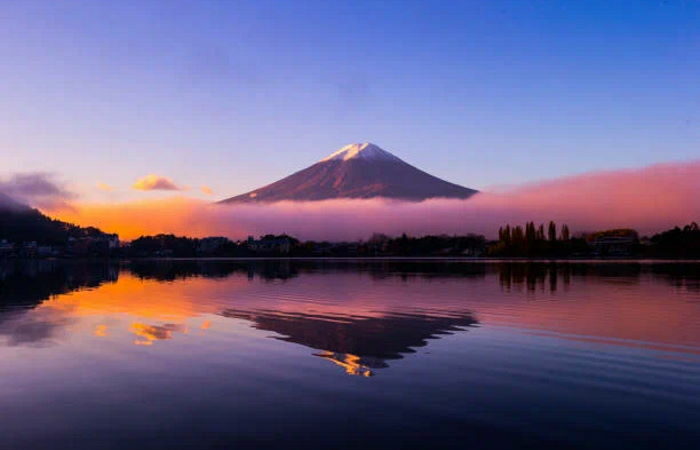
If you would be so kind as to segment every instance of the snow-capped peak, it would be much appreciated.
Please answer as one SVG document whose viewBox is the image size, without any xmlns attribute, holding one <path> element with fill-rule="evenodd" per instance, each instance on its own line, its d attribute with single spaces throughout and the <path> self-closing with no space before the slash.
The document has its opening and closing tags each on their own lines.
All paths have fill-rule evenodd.
<svg viewBox="0 0 700 450">
<path fill-rule="evenodd" d="M 400 159 L 392 154 L 371 143 L 356 143 L 345 146 L 327 157 L 321 160 L 321 162 L 336 160 L 346 161 L 352 159 L 375 160 L 387 160 L 400 161 Z"/>
</svg>

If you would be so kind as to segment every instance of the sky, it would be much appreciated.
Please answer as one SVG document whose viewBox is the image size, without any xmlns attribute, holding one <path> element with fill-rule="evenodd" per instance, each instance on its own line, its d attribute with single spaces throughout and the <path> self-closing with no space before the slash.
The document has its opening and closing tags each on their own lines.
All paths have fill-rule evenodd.
<svg viewBox="0 0 700 450">
<path fill-rule="evenodd" d="M 371 141 L 423 170 L 453 182 L 482 190 L 605 170 L 638 168 L 663 162 L 681 163 L 699 158 L 700 117 L 700 2 L 678 0 L 612 1 L 496 0 L 448 2 L 404 1 L 77 1 L 3 1 L 0 12 L 0 176 L 32 172 L 50 173 L 84 201 L 120 202 L 169 196 L 176 189 L 191 197 L 216 200 L 257 188 L 307 166 L 348 143 Z"/>
</svg>

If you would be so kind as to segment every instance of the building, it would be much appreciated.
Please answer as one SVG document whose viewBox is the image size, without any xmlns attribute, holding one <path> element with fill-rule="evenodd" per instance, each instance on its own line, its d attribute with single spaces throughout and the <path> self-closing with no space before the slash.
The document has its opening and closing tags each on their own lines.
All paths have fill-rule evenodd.
<svg viewBox="0 0 700 450">
<path fill-rule="evenodd" d="M 228 238 L 224 237 L 207 237 L 199 240 L 199 243 L 197 249 L 197 253 L 201 255 L 210 255 L 215 254 L 223 249 L 227 246 L 231 245 L 232 243 Z"/>
<path fill-rule="evenodd" d="M 0 241 L 0 257 L 6 257 L 13 256 L 15 252 L 15 244 L 4 239 Z"/>
<path fill-rule="evenodd" d="M 69 255 L 82 257 L 91 256 L 106 256 L 120 247 L 120 242 L 117 234 L 100 234 L 102 235 L 75 238 L 73 237 L 69 238 L 66 247 L 66 253 Z"/>
<path fill-rule="evenodd" d="M 283 235 L 279 236 L 267 235 L 256 241 L 252 236 L 249 236 L 246 242 L 248 249 L 257 254 L 280 254 L 285 255 L 290 253 L 292 246 L 292 240 L 290 237 Z"/>
<path fill-rule="evenodd" d="M 631 235 L 629 236 L 600 236 L 593 241 L 593 253 L 598 256 L 629 256 L 633 255 L 639 242 L 636 235 Z"/>
</svg>

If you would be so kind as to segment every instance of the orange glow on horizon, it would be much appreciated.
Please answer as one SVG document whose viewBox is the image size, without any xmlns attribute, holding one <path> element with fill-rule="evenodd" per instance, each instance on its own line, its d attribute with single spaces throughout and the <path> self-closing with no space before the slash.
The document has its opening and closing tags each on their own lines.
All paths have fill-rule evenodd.
<svg viewBox="0 0 700 450">
<path fill-rule="evenodd" d="M 685 163 L 656 165 L 640 169 L 599 172 L 526 185 L 504 192 L 481 193 L 468 200 L 434 199 L 416 203 L 382 199 L 344 199 L 313 202 L 282 202 L 271 204 L 220 205 L 181 196 L 158 200 L 148 200 L 111 204 L 77 204 L 72 207 L 45 211 L 56 218 L 83 226 L 95 226 L 109 232 L 118 233 L 123 240 L 161 233 L 171 233 L 193 237 L 222 236 L 238 239 L 251 235 L 288 233 L 303 239 L 335 240 L 365 239 L 376 231 L 396 236 L 405 232 L 412 235 L 481 233 L 492 237 L 498 228 L 506 223 L 522 223 L 526 221 L 568 223 L 573 232 L 625 227 L 635 228 L 644 235 L 692 222 L 700 216 L 700 202 L 696 201 L 700 188 L 700 161 Z"/>
</svg>

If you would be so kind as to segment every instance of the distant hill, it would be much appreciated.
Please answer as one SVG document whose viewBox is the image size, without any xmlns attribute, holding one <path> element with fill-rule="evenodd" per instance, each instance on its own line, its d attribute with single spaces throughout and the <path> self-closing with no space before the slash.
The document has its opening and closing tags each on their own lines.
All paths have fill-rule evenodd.
<svg viewBox="0 0 700 450">
<path fill-rule="evenodd" d="M 16 210 L 27 210 L 31 208 L 26 205 L 20 203 L 16 201 L 4 193 L 0 192 L 0 211 Z"/>
<path fill-rule="evenodd" d="M 0 192 L 0 240 L 7 240 L 11 242 L 18 243 L 35 241 L 43 245 L 63 245 L 70 238 L 93 237 L 107 235 L 95 227 L 81 227 L 68 223 L 52 219 L 27 205 L 18 202 Z"/>
<path fill-rule="evenodd" d="M 390 153 L 371 143 L 348 145 L 309 167 L 267 186 L 224 200 L 219 203 L 231 203 L 272 202 L 285 200 L 304 201 L 345 198 L 358 198 L 362 199 L 380 197 L 414 201 L 419 201 L 431 198 L 453 198 L 466 199 L 479 191 L 445 181 L 418 169 Z"/>
</svg>

